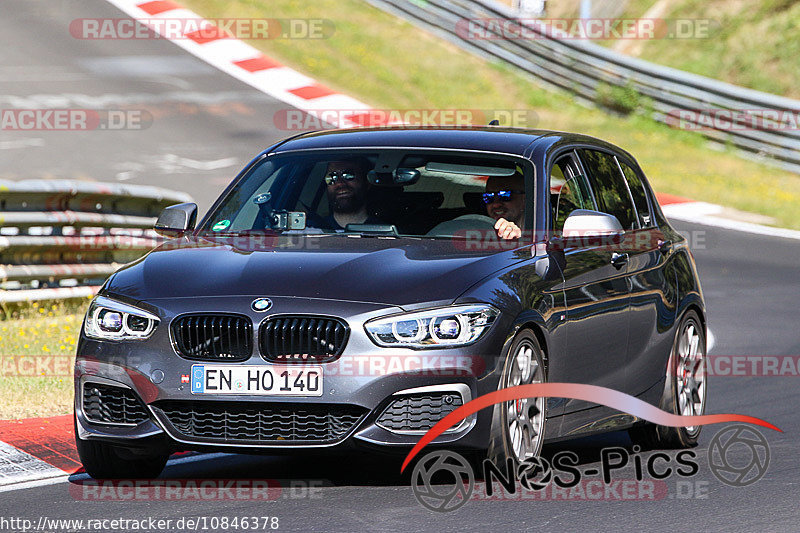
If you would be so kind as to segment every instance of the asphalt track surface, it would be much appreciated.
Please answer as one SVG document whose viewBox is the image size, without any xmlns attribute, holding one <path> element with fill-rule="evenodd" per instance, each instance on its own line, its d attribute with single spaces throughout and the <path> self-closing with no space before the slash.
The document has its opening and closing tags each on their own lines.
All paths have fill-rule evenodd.
<svg viewBox="0 0 800 533">
<path fill-rule="evenodd" d="M 762 430 L 770 445 L 770 463 L 766 475 L 752 486 L 736 488 L 722 484 L 710 471 L 705 457 L 712 437 L 721 427 L 705 427 L 696 450 L 700 470 L 690 483 L 704 490 L 704 498 L 683 498 L 676 478 L 668 478 L 669 495 L 657 501 L 471 501 L 452 513 L 435 513 L 420 507 L 411 492 L 408 475 L 399 475 L 400 460 L 367 455 L 333 458 L 252 457 L 229 455 L 169 466 L 161 476 L 168 479 L 264 478 L 326 485 L 315 491 L 285 489 L 276 501 L 165 501 L 131 502 L 87 501 L 74 497 L 76 484 L 86 476 L 75 476 L 68 482 L 0 493 L 0 517 L 90 519 L 151 517 L 176 520 L 182 517 L 278 516 L 281 530 L 314 531 L 408 530 L 465 531 L 561 530 L 566 531 L 796 531 L 800 522 L 796 434 L 800 419 L 798 377 L 741 377 L 711 376 L 707 413 L 735 412 L 760 417 L 782 428 L 784 433 Z M 155 100 L 166 114 L 145 131 L 49 132 L 3 132 L 0 141 L 0 178 L 65 177 L 159 185 L 189 192 L 205 207 L 243 163 L 268 143 L 287 135 L 272 126 L 272 112 L 286 107 L 192 58 L 170 43 L 161 41 L 83 41 L 71 38 L 67 30 L 70 20 L 81 17 L 120 17 L 115 9 L 101 1 L 3 0 L 0 36 L 0 108 L 27 104 L 12 97 L 30 98 L 34 95 L 117 95 Z M 677 228 L 690 236 L 707 302 L 710 328 L 716 339 L 711 355 L 800 355 L 797 303 L 800 299 L 800 242 L 675 222 Z M 597 457 L 602 446 L 630 446 L 626 433 L 549 445 L 545 454 L 567 449 L 579 451 L 587 467 L 599 467 Z M 145 55 L 149 65 L 178 65 L 169 76 L 142 76 L 140 64 Z M 184 105 L 178 113 L 181 95 L 225 103 L 216 107 Z M 731 455 L 734 461 L 748 461 L 748 451 L 742 447 Z M 234 163 L 217 169 L 210 162 L 235 159 Z M 102 71 L 117 65 L 113 75 Z M 71 104 L 60 107 L 86 107 L 90 105 Z"/>
</svg>

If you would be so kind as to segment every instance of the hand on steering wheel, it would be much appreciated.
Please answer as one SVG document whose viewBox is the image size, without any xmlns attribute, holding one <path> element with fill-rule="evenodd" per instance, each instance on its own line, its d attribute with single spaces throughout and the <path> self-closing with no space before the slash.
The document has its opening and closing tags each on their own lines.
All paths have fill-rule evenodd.
<svg viewBox="0 0 800 533">
<path fill-rule="evenodd" d="M 520 228 L 514 223 L 503 218 L 501 218 L 496 221 L 494 227 L 499 238 L 506 240 L 519 239 L 522 233 Z"/>
</svg>

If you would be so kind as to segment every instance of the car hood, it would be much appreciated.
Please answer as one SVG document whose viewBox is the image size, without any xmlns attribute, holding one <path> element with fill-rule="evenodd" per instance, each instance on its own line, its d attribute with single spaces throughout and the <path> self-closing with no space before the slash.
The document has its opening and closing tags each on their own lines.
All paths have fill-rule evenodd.
<svg viewBox="0 0 800 533">
<path fill-rule="evenodd" d="M 205 238 L 191 237 L 169 241 L 117 272 L 104 287 L 105 292 L 141 301 L 165 298 L 229 296 L 281 296 L 343 300 L 407 306 L 417 303 L 452 301 L 470 287 L 491 274 L 531 256 L 529 246 L 512 250 L 499 250 L 500 243 L 484 245 L 451 239 L 395 238 L 326 235 L 322 236 L 261 236 Z"/>
</svg>

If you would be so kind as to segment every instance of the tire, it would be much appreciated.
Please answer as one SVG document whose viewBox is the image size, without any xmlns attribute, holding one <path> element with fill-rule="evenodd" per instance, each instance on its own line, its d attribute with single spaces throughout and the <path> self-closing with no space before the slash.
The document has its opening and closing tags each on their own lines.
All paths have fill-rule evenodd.
<svg viewBox="0 0 800 533">
<path fill-rule="evenodd" d="M 157 477 L 163 470 L 170 455 L 169 451 L 155 448 L 127 448 L 91 440 L 83 440 L 78 437 L 77 426 L 75 421 L 75 434 L 77 451 L 81 461 L 87 473 L 95 479 L 149 479 Z"/>
<path fill-rule="evenodd" d="M 665 387 L 659 406 L 662 410 L 679 415 L 703 415 L 707 401 L 706 344 L 705 331 L 696 311 L 690 310 L 684 316 L 677 331 L 668 363 Z M 630 440 L 646 449 L 673 448 L 688 448 L 696 446 L 702 426 L 690 427 L 665 427 L 647 422 L 629 429 Z"/>
<path fill-rule="evenodd" d="M 509 457 L 518 465 L 526 459 L 540 456 L 544 439 L 546 415 L 546 398 L 528 398 L 498 404 L 496 411 L 497 424 L 493 426 L 492 436 L 487 454 L 490 460 L 499 465 L 504 464 Z M 511 344 L 497 390 L 524 384 L 546 382 L 546 371 L 543 351 L 536 337 L 532 331 L 526 329 L 519 332 Z"/>
</svg>

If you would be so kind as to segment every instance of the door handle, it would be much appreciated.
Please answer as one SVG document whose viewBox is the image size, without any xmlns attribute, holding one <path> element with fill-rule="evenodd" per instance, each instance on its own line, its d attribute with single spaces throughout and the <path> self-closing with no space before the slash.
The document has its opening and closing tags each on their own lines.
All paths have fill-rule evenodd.
<svg viewBox="0 0 800 533">
<path fill-rule="evenodd" d="M 611 257 L 611 263 L 615 268 L 620 269 L 628 263 L 629 259 L 629 255 L 626 253 L 618 253 L 614 252 Z"/>
<path fill-rule="evenodd" d="M 672 240 L 660 240 L 659 238 L 658 244 L 658 248 L 661 253 L 664 254 L 668 253 L 669 250 L 672 244 Z"/>
</svg>

